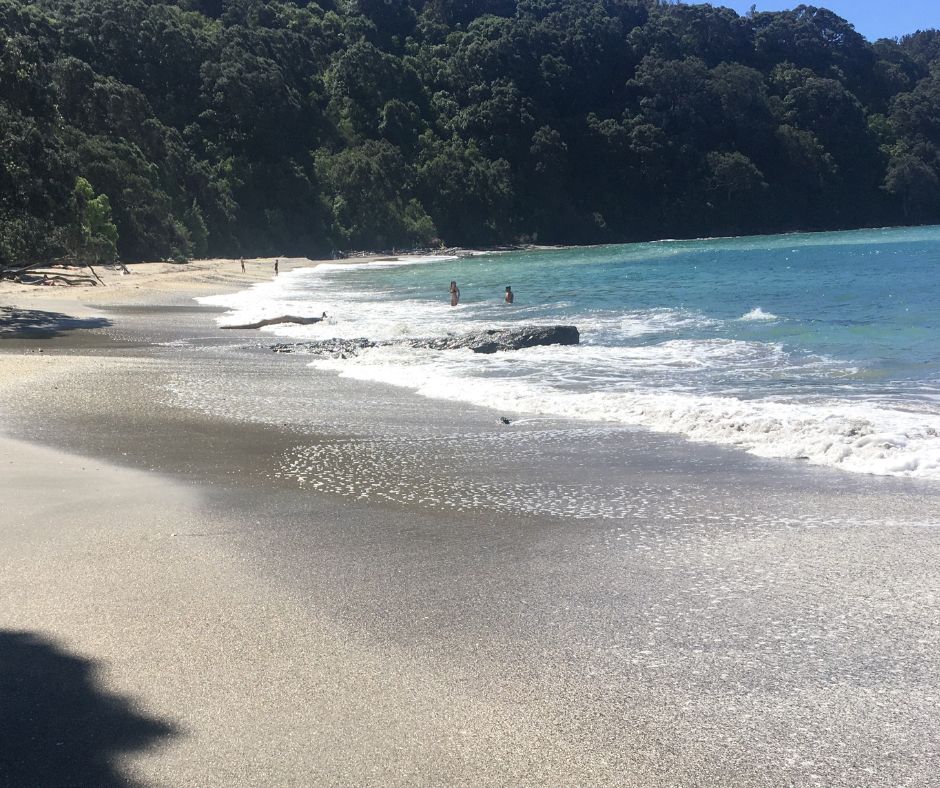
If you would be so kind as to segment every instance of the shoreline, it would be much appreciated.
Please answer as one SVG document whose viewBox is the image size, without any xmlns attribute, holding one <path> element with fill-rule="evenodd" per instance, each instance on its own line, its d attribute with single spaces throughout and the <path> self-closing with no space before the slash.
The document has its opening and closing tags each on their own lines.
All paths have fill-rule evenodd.
<svg viewBox="0 0 940 788">
<path fill-rule="evenodd" d="M 616 242 L 588 245 L 552 245 L 528 244 L 480 249 L 467 249 L 459 247 L 393 252 L 354 251 L 344 258 L 312 258 L 279 256 L 245 258 L 246 271 L 243 275 L 240 270 L 240 260 L 235 258 L 212 258 L 196 259 L 183 263 L 161 262 L 138 262 L 125 264 L 130 274 L 120 271 L 123 264 L 101 265 L 95 268 L 104 282 L 104 286 L 84 285 L 46 287 L 21 284 L 8 280 L 0 280 L 0 300 L 4 305 L 17 304 L 21 301 L 61 301 L 72 303 L 88 299 L 104 303 L 130 298 L 146 303 L 156 293 L 183 295 L 189 292 L 191 299 L 201 295 L 219 295 L 272 279 L 274 259 L 280 260 L 280 270 L 284 272 L 323 265 L 356 265 L 374 262 L 385 262 L 410 257 L 461 256 L 526 250 L 559 251 L 575 248 L 598 248 L 612 246 L 675 243 L 698 241 L 732 241 L 751 237 L 763 239 L 776 237 L 785 238 L 798 235 L 823 235 L 835 233 L 930 229 L 939 225 L 902 225 L 841 230 L 793 231 L 753 236 L 721 236 L 694 238 L 659 238 L 633 242 Z M 145 291 L 134 296 L 133 290 Z"/>
<path fill-rule="evenodd" d="M 603 432 L 561 421 L 526 425 L 508 439 L 488 411 L 314 373 L 300 360 L 257 351 L 253 340 L 224 336 L 208 308 L 193 309 L 189 298 L 239 278 L 238 260 L 203 270 L 191 285 L 155 271 L 156 285 L 115 289 L 107 324 L 9 344 L 0 334 L 0 456 L 6 457 L 0 530 L 0 599 L 0 646 L 7 655 L 42 653 L 67 679 L 80 661 L 89 677 L 71 714 L 50 706 L 71 736 L 84 725 L 101 734 L 88 757 L 71 737 L 58 775 L 108 764 L 107 778 L 150 784 L 247 785 L 296 781 L 369 784 L 548 782 L 621 785 L 793 784 L 821 775 L 828 785 L 930 783 L 940 663 L 932 592 L 940 582 L 939 492 L 909 480 L 861 477 L 800 467 L 636 430 Z M 104 288 L 82 289 L 94 315 Z M 10 633 L 32 633 L 32 648 Z"/>
<path fill-rule="evenodd" d="M 337 264 L 372 261 L 383 258 L 380 254 L 359 259 L 335 260 L 279 257 L 245 259 L 246 273 L 240 272 L 240 259 L 218 258 L 195 260 L 185 263 L 147 262 L 126 264 L 129 274 L 124 274 L 120 266 L 101 266 L 97 269 L 105 285 L 46 286 L 21 284 L 7 280 L 0 281 L 0 303 L 6 305 L 24 302 L 56 302 L 73 303 L 85 301 L 100 303 L 149 303 L 158 295 L 168 298 L 192 299 L 199 295 L 219 295 L 274 278 L 273 266 L 276 258 L 280 261 L 280 270 L 286 272 L 297 268 L 312 267 L 326 263 Z"/>
</svg>

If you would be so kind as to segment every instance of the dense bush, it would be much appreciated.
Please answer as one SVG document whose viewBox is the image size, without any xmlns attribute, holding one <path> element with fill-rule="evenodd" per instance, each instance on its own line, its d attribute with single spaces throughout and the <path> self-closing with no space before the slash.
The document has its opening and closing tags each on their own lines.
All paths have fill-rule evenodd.
<svg viewBox="0 0 940 788">
<path fill-rule="evenodd" d="M 88 202 L 103 194 L 117 232 L 116 251 L 126 260 L 199 254 L 326 253 L 339 248 L 411 246 L 440 240 L 449 244 L 491 244 L 510 241 L 587 242 L 940 221 L 940 33 L 931 30 L 869 44 L 843 19 L 819 7 L 741 16 L 727 9 L 636 0 L 327 0 L 177 0 L 0 0 L 0 263 L 25 262 L 58 254 L 77 225 L 75 183 L 90 183 Z"/>
</svg>

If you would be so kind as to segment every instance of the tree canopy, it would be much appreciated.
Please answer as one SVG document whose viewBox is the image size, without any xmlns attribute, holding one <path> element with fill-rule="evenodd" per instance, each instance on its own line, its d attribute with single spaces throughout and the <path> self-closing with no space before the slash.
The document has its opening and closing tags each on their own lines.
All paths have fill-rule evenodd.
<svg viewBox="0 0 940 788">
<path fill-rule="evenodd" d="M 838 15 L 814 6 L 740 16 L 727 8 L 644 0 L 203 0 L 0 0 L 0 263 L 29 262 L 79 247 L 97 258 L 150 259 L 197 255 L 322 254 L 334 249 L 406 247 L 425 244 L 572 243 L 940 222 L 940 31 L 915 31 L 899 40 L 867 41 Z"/>
</svg>

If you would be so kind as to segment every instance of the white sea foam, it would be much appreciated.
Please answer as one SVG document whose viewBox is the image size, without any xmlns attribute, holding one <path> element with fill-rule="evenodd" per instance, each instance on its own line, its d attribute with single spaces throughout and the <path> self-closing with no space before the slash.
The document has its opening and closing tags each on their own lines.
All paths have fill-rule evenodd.
<svg viewBox="0 0 940 788">
<path fill-rule="evenodd" d="M 299 269 L 283 273 L 278 277 L 266 282 L 257 283 L 245 290 L 227 294 L 200 297 L 196 299 L 199 303 L 209 306 L 221 306 L 230 310 L 216 320 L 221 326 L 253 322 L 269 318 L 290 314 L 307 317 L 320 316 L 327 308 L 327 304 L 310 298 L 309 292 L 298 286 L 308 269 Z"/>
<path fill-rule="evenodd" d="M 740 317 L 739 320 L 744 321 L 773 321 L 779 319 L 777 315 L 763 311 L 759 305 Z"/>
<path fill-rule="evenodd" d="M 248 289 L 228 294 L 200 297 L 196 299 L 201 305 L 226 307 L 228 311 L 216 319 L 219 325 L 245 324 L 288 314 L 306 317 L 318 317 L 325 312 L 331 317 L 323 323 L 306 326 L 288 324 L 266 327 L 261 331 L 281 337 L 302 340 L 310 340 L 337 336 L 347 338 L 364 336 L 376 339 L 421 335 L 426 336 L 452 325 L 455 312 L 443 298 L 440 305 L 384 299 L 374 292 L 364 295 L 336 288 L 329 290 L 322 285 L 323 278 L 335 273 L 367 268 L 383 268 L 438 263 L 458 259 L 452 255 L 425 255 L 421 256 L 403 256 L 366 262 L 322 263 L 313 268 L 300 268 L 285 272 L 272 280 L 254 284 Z"/>
<path fill-rule="evenodd" d="M 917 414 L 835 400 L 828 404 L 801 404 L 703 395 L 671 391 L 629 390 L 587 391 L 544 386 L 536 375 L 511 378 L 481 377 L 472 371 L 479 360 L 468 352 L 454 351 L 426 355 L 420 362 L 412 351 L 382 349 L 371 351 L 354 360 L 321 360 L 312 363 L 314 367 L 336 371 L 343 377 L 381 382 L 414 390 L 422 396 L 466 402 L 507 412 L 525 413 L 644 426 L 657 431 L 683 434 L 690 440 L 735 446 L 762 457 L 801 459 L 812 463 L 860 473 L 940 479 L 940 417 L 934 414 Z"/>
<path fill-rule="evenodd" d="M 367 268 L 383 268 L 424 264 L 430 264 L 459 259 L 456 255 L 443 254 L 439 255 L 400 255 L 383 258 L 364 260 L 357 262 L 348 260 L 334 263 L 328 262 L 318 263 L 315 268 L 294 269 L 294 272 L 301 276 L 305 276 L 311 273 L 324 273 L 329 271 L 348 270 Z"/>
<path fill-rule="evenodd" d="M 639 338 L 655 334 L 670 333 L 683 330 L 691 330 L 712 328 L 720 324 L 716 320 L 691 311 L 664 308 L 632 312 L 619 316 L 619 334 L 625 338 Z"/>
<path fill-rule="evenodd" d="M 289 339 L 426 337 L 513 325 L 513 321 L 577 323 L 583 336 L 580 346 L 536 348 L 516 353 L 482 356 L 460 351 L 435 352 L 383 347 L 346 360 L 319 360 L 312 365 L 346 376 L 409 388 L 424 396 L 466 402 L 510 412 L 644 426 L 653 430 L 683 434 L 691 440 L 736 446 L 759 456 L 793 458 L 854 472 L 940 479 L 940 413 L 931 398 L 933 383 L 912 399 L 909 384 L 899 395 L 871 380 L 854 362 L 829 358 L 774 341 L 771 326 L 762 341 L 735 339 L 743 321 L 752 323 L 747 334 L 759 333 L 760 324 L 781 319 L 757 306 L 736 320 L 723 321 L 684 307 L 623 310 L 581 305 L 567 293 L 560 293 L 557 302 L 517 306 L 509 311 L 497 300 L 450 308 L 445 286 L 438 300 L 402 298 L 411 292 L 382 293 L 376 285 L 363 286 L 362 274 L 346 278 L 341 271 L 436 262 L 442 258 L 422 257 L 363 263 L 344 263 L 282 273 L 280 277 L 237 294 L 199 299 L 203 303 L 229 308 L 220 323 L 242 323 L 285 314 L 316 316 L 326 311 L 331 319 L 313 326 L 277 325 L 264 331 Z"/>
</svg>

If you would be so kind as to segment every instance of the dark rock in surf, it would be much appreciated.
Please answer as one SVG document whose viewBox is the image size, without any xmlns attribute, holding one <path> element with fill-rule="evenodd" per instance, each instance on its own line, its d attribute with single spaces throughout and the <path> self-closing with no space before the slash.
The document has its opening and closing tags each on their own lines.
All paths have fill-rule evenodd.
<svg viewBox="0 0 940 788">
<path fill-rule="evenodd" d="M 493 329 L 461 335 L 451 335 L 443 337 L 374 341 L 365 338 L 351 339 L 338 339 L 301 343 L 281 343 L 271 346 L 272 350 L 279 353 L 299 352 L 316 355 L 326 355 L 334 357 L 348 357 L 368 348 L 398 346 L 437 350 L 468 349 L 475 353 L 489 354 L 501 351 L 510 351 L 545 345 L 577 345 L 580 341 L 580 334 L 576 326 L 557 325 L 553 326 L 525 326 L 509 329 Z"/>
<path fill-rule="evenodd" d="M 467 348 L 474 352 L 487 354 L 502 351 L 508 351 L 546 345 L 579 345 L 580 337 L 578 329 L 574 326 L 522 326 L 524 327 L 500 330 L 492 329 L 465 335 L 449 336 L 441 338 L 407 340 L 403 343 L 413 347 L 439 350 Z"/>
<path fill-rule="evenodd" d="M 340 357 L 345 357 L 356 354 L 363 349 L 375 347 L 379 344 L 365 338 L 349 339 L 335 338 L 331 339 L 312 342 L 292 343 L 280 343 L 269 346 L 275 353 L 300 353 L 325 356 Z"/>
</svg>

